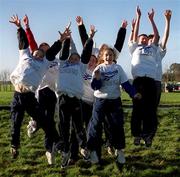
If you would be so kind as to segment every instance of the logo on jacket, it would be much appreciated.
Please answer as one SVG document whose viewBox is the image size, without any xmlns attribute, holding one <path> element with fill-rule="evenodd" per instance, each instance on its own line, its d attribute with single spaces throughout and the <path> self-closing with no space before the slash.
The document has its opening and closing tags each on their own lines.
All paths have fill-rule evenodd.
<svg viewBox="0 0 180 177">
<path fill-rule="evenodd" d="M 86 73 L 83 75 L 83 79 L 86 80 L 91 80 L 92 76 L 90 74 Z"/>
<path fill-rule="evenodd" d="M 72 66 L 79 65 L 79 63 L 73 63 L 65 62 L 62 67 L 62 68 L 66 68 Z"/>
<path fill-rule="evenodd" d="M 118 74 L 118 70 L 114 70 L 116 71 L 113 71 L 101 73 L 105 81 L 107 81 L 114 77 L 114 76 Z"/>
</svg>

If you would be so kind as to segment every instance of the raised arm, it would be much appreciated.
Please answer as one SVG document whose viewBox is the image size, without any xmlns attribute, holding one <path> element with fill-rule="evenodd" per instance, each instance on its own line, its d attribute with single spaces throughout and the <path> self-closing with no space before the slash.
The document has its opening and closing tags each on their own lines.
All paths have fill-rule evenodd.
<svg viewBox="0 0 180 177">
<path fill-rule="evenodd" d="M 136 20 L 134 28 L 133 41 L 133 42 L 137 42 L 138 38 L 139 28 L 141 15 L 141 11 L 139 7 L 140 6 L 137 6 L 136 11 Z"/>
<path fill-rule="evenodd" d="M 66 28 L 67 31 L 68 29 L 69 36 L 67 36 L 64 42 L 61 50 L 59 54 L 59 58 L 60 60 L 64 60 L 68 59 L 70 51 L 71 36 L 70 25 L 71 27 L 71 21 Z M 59 33 L 61 34 L 60 31 Z"/>
<path fill-rule="evenodd" d="M 92 54 L 93 40 L 93 38 L 96 32 L 95 27 L 96 26 L 91 25 L 90 27 L 90 31 L 89 38 L 86 42 L 84 46 L 83 51 L 81 55 L 81 62 L 85 64 L 87 64 L 89 61 Z"/>
<path fill-rule="evenodd" d="M 165 18 L 165 28 L 164 33 L 161 44 L 162 45 L 162 49 L 165 49 L 166 47 L 167 42 L 169 35 L 170 27 L 170 23 L 172 12 L 171 10 L 166 10 L 164 14 Z"/>
<path fill-rule="evenodd" d="M 16 25 L 18 29 L 17 30 L 17 34 L 19 45 L 19 50 L 22 50 L 28 48 L 29 45 L 28 40 L 26 34 L 24 30 L 21 26 L 21 24 L 20 20 L 17 15 L 14 15 L 10 18 L 12 19 L 8 22 L 15 24 Z"/>
<path fill-rule="evenodd" d="M 133 19 L 131 23 L 131 30 L 128 42 L 129 42 L 129 43 L 133 41 L 133 37 L 135 25 L 136 19 Z"/>
<path fill-rule="evenodd" d="M 46 54 L 46 58 L 51 61 L 55 59 L 55 57 L 61 49 L 62 45 L 62 44 L 66 39 L 70 37 L 70 33 L 71 33 L 69 29 L 69 28 L 66 27 L 65 31 L 63 33 L 59 32 L 60 36 L 60 39 L 55 42 L 47 51 Z"/>
<path fill-rule="evenodd" d="M 158 45 L 159 37 L 159 35 L 158 30 L 154 21 L 154 9 L 152 9 L 151 12 L 148 12 L 148 17 L 152 25 L 154 36 L 152 42 L 153 43 L 156 45 Z"/>
<path fill-rule="evenodd" d="M 38 46 L 36 42 L 32 32 L 29 26 L 29 20 L 27 15 L 25 15 L 23 19 L 24 24 L 27 38 L 29 43 L 30 48 L 32 52 L 32 53 L 39 48 L 38 47 Z"/>
<path fill-rule="evenodd" d="M 88 36 L 84 23 L 83 25 L 83 20 L 81 16 L 77 16 L 76 19 L 76 20 L 78 27 L 79 32 L 82 44 L 84 46 L 88 38 Z"/>
<path fill-rule="evenodd" d="M 70 53 L 69 48 L 70 50 L 70 38 L 69 38 L 65 40 L 62 47 L 61 51 L 59 55 L 59 59 L 61 60 L 65 60 L 68 59 L 69 53 Z"/>
<path fill-rule="evenodd" d="M 117 52 L 121 52 L 124 42 L 126 34 L 127 21 L 125 19 L 122 24 L 120 29 L 119 29 L 116 41 L 114 47 L 119 51 Z"/>
</svg>

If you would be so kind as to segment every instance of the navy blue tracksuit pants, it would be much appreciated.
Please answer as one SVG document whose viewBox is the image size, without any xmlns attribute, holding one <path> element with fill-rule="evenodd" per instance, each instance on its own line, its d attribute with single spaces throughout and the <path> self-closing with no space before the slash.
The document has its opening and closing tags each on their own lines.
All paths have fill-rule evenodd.
<svg viewBox="0 0 180 177">
<path fill-rule="evenodd" d="M 71 131 L 73 126 L 73 128 L 75 133 L 78 140 L 79 144 L 81 148 L 85 148 L 86 146 L 86 134 L 85 130 L 83 126 L 82 116 L 81 105 L 80 100 L 75 97 L 69 97 L 68 95 L 64 95 L 64 94 L 59 97 L 59 115 L 60 121 L 59 126 L 60 136 L 62 137 L 64 145 L 63 151 L 66 152 L 70 151 L 71 141 L 70 143 Z M 72 121 L 72 127 L 71 126 L 71 119 Z"/>
<path fill-rule="evenodd" d="M 88 149 L 92 151 L 96 151 L 98 150 L 98 146 L 101 141 L 102 131 L 102 124 L 105 120 L 105 115 L 107 119 L 109 124 L 109 131 L 111 135 L 112 144 L 111 145 L 116 149 L 121 149 L 125 148 L 125 141 L 124 128 L 123 126 L 124 122 L 122 106 L 121 100 L 120 98 L 114 99 L 106 99 L 96 98 L 96 99 L 93 106 L 93 112 L 92 117 L 89 124 L 87 136 L 87 145 Z"/>
<path fill-rule="evenodd" d="M 60 141 L 60 139 L 57 131 L 56 128 L 54 117 L 56 104 L 57 100 L 55 92 L 53 92 L 50 88 L 46 87 L 42 89 L 40 89 L 38 95 L 39 95 L 38 100 L 39 103 L 41 107 L 44 112 L 45 115 L 44 120 L 48 125 L 48 130 L 50 134 L 49 136 L 45 135 L 45 142 L 46 148 L 47 148 L 49 152 L 51 152 L 53 144 L 54 143 L 56 143 Z"/>
<path fill-rule="evenodd" d="M 157 118 L 156 114 L 157 104 L 157 96 L 156 85 L 155 80 L 148 77 L 138 77 L 134 80 L 133 84 L 136 89 L 136 91 L 142 95 L 142 99 L 138 100 L 133 100 L 133 108 L 131 122 L 131 131 L 133 136 L 136 137 L 144 137 L 149 136 L 153 137 L 155 135 L 157 128 Z"/>
<path fill-rule="evenodd" d="M 35 97 L 35 95 L 33 92 L 21 93 L 15 91 L 14 96 L 11 107 L 11 122 L 12 120 L 11 135 L 12 136 L 11 145 L 12 145 L 16 147 L 19 147 L 20 143 L 20 130 L 21 126 L 24 116 L 25 111 L 33 118 L 44 131 L 45 132 L 45 136 L 50 138 L 51 139 L 55 138 L 53 137 L 52 136 L 51 131 L 47 122 L 45 121 L 44 120 L 45 115 L 43 110 Z M 45 147 L 48 151 L 48 147 L 49 148 L 47 144 L 45 144 Z"/>
</svg>

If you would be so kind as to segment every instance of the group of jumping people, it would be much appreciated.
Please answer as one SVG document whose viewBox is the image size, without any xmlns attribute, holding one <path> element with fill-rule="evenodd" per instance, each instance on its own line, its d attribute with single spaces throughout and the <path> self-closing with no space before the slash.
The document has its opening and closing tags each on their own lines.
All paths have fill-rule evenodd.
<svg viewBox="0 0 180 177">
<path fill-rule="evenodd" d="M 134 145 L 139 146 L 142 140 L 146 146 L 150 148 L 157 129 L 158 122 L 156 113 L 160 98 L 161 92 L 162 64 L 162 59 L 166 53 L 166 46 L 169 35 L 171 14 L 171 10 L 166 10 L 164 14 L 165 20 L 165 27 L 163 36 L 161 42 L 158 30 L 154 21 L 154 12 L 153 8 L 148 14 L 148 17 L 153 29 L 153 33 L 149 35 L 145 34 L 138 35 L 141 16 L 141 11 L 138 6 L 136 9 L 136 17 L 132 20 L 131 29 L 128 45 L 131 57 L 131 71 L 133 78 L 133 83 L 130 83 L 128 77 L 123 69 L 117 62 L 118 58 L 123 46 L 126 34 L 127 21 L 124 20 L 118 32 L 114 45 L 103 44 L 98 48 L 93 47 L 93 39 L 96 32 L 95 26 L 91 25 L 89 35 L 86 30 L 82 17 L 77 16 L 76 20 L 82 44 L 82 53 L 78 54 L 75 44 L 72 37 L 71 27 L 71 23 L 67 26 L 63 32 L 59 32 L 59 39 L 51 46 L 45 42 L 38 45 L 30 28 L 28 16 L 24 16 L 23 21 L 25 29 L 22 28 L 21 22 L 17 15 L 11 16 L 10 23 L 17 25 L 17 34 L 19 45 L 19 63 L 11 75 L 10 79 L 15 89 L 13 100 L 11 106 L 11 146 L 10 151 L 14 159 L 19 155 L 20 139 L 20 130 L 25 110 L 32 119 L 27 127 L 28 129 L 28 136 L 31 137 L 41 127 L 45 133 L 44 141 L 46 152 L 45 154 L 50 165 L 54 164 L 56 152 L 60 152 L 61 156 L 61 167 L 64 168 L 69 165 L 74 164 L 80 158 L 79 155 L 84 159 L 96 164 L 101 162 L 102 134 L 105 133 L 106 142 L 108 153 L 116 156 L 116 161 L 120 164 L 124 164 L 126 160 L 124 155 L 125 143 L 124 120 L 121 97 L 121 91 L 120 87 L 126 91 L 132 99 L 133 105 L 131 121 L 131 132 L 134 139 Z M 55 117 L 55 111 L 58 115 L 58 126 L 56 126 Z M 56 57 L 59 52 L 59 58 Z"/>
</svg>

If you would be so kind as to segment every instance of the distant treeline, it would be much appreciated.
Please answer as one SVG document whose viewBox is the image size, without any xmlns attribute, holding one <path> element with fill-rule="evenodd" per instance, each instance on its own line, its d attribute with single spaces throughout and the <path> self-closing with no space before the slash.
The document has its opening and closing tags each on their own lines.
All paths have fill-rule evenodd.
<svg viewBox="0 0 180 177">
<path fill-rule="evenodd" d="M 9 92 L 14 91 L 14 88 L 11 82 L 9 81 L 0 81 L 0 91 L 8 91 L 6 92 L 11 91 Z"/>
</svg>

